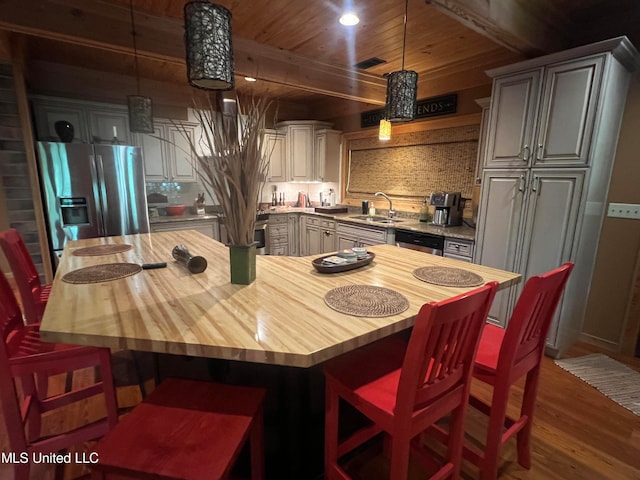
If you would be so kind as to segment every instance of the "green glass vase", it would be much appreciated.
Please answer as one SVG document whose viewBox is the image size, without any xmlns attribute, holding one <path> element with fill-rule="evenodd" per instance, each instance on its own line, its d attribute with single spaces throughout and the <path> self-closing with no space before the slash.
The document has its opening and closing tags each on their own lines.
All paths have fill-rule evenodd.
<svg viewBox="0 0 640 480">
<path fill-rule="evenodd" d="M 230 260 L 230 267 L 231 283 L 234 284 L 248 285 L 255 281 L 256 275 L 256 244 L 245 246 L 229 246 Z"/>
</svg>

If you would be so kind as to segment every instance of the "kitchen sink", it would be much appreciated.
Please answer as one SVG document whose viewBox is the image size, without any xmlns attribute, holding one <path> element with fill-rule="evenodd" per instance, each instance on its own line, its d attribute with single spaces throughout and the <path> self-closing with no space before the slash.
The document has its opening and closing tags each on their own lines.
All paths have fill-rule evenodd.
<svg viewBox="0 0 640 480">
<path fill-rule="evenodd" d="M 386 223 L 390 224 L 393 223 L 402 222 L 402 220 L 394 219 L 389 219 L 388 217 L 382 216 L 376 216 L 361 215 L 357 216 L 349 217 L 351 218 L 368 221 L 380 223 Z"/>
</svg>

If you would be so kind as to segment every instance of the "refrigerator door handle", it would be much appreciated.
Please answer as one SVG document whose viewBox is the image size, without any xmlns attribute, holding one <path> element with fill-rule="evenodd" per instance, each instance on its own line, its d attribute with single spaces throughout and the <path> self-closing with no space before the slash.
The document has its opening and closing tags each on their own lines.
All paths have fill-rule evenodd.
<svg viewBox="0 0 640 480">
<path fill-rule="evenodd" d="M 108 209 L 104 178 L 104 169 L 101 155 L 96 154 L 95 157 L 96 173 L 97 189 L 94 189 L 98 192 L 98 197 L 99 207 L 97 213 L 97 224 L 99 233 L 102 237 L 106 235 L 106 218 L 108 215 Z"/>
</svg>

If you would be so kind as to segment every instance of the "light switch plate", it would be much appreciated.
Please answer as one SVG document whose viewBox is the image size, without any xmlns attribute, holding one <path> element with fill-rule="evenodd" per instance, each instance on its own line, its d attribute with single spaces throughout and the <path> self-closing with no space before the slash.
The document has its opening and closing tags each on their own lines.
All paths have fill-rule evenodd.
<svg viewBox="0 0 640 480">
<path fill-rule="evenodd" d="M 640 204 L 611 203 L 610 203 L 608 209 L 608 216 L 613 217 L 635 219 L 640 219 Z"/>
</svg>

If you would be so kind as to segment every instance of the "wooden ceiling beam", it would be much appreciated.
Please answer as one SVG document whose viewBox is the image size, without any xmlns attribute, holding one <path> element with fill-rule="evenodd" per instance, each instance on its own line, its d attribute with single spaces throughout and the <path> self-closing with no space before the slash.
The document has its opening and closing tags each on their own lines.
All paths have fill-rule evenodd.
<svg viewBox="0 0 640 480">
<path fill-rule="evenodd" d="M 433 6 L 444 13 L 456 19 L 469 28 L 489 38 L 498 44 L 529 57 L 559 51 L 567 48 L 567 41 L 560 32 L 563 31 L 561 19 L 548 18 L 543 20 L 533 13 L 530 3 L 535 4 L 532 0 L 525 1 L 509 0 L 425 0 L 425 3 Z"/>
<path fill-rule="evenodd" d="M 4 9 L 0 22 L 0 29 L 127 55 L 133 55 L 129 10 L 122 6 L 100 1 L 70 0 L 21 0 Z M 233 37 L 235 73 L 279 84 L 290 85 L 308 91 L 340 98 L 381 105 L 385 103 L 386 81 L 381 77 L 338 66 L 328 64 L 287 51 L 267 46 L 248 39 Z M 137 53 L 142 58 L 184 65 L 185 57 L 182 23 L 168 18 L 156 17 L 136 12 Z"/>
</svg>

